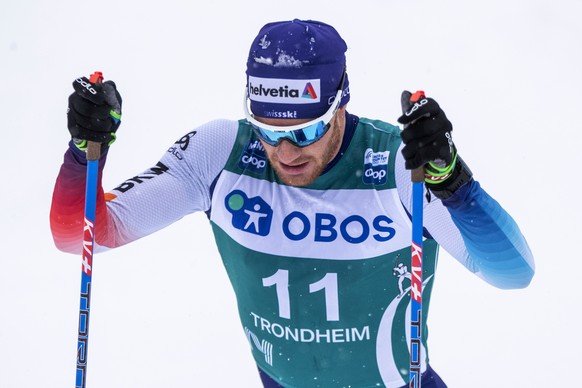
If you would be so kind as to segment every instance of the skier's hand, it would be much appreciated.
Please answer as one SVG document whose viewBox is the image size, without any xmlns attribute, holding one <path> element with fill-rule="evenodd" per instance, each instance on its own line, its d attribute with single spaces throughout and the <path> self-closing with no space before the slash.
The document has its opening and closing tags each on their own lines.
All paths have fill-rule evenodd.
<svg viewBox="0 0 582 388">
<path fill-rule="evenodd" d="M 114 142 L 116 137 L 115 133 L 120 126 L 122 99 L 113 81 L 107 81 L 103 83 L 92 83 L 85 77 L 81 77 L 72 82 L 75 90 L 69 97 L 67 115 L 69 132 L 78 148 L 85 150 L 88 141 L 92 141 L 102 143 L 102 150 Z"/>
<path fill-rule="evenodd" d="M 424 93 L 420 91 L 413 94 L 408 91 L 402 91 L 401 102 L 403 115 L 397 120 L 404 126 L 401 137 L 405 145 L 402 150 L 405 161 L 405 168 L 411 170 L 431 162 L 442 168 L 450 165 L 454 157 L 455 150 L 451 135 L 452 125 L 441 108 L 434 99 L 425 97 Z"/>
</svg>

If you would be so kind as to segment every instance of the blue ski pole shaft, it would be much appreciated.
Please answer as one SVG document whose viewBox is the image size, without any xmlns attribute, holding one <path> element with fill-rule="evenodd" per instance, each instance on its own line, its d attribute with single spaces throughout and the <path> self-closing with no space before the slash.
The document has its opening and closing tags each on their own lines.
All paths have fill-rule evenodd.
<svg viewBox="0 0 582 388">
<path fill-rule="evenodd" d="M 93 252 L 95 240 L 95 225 L 97 192 L 99 161 L 101 150 L 101 144 L 93 141 L 88 141 L 86 154 L 87 166 L 84 219 L 82 257 L 82 268 L 80 301 L 77 354 L 76 377 L 76 388 L 85 388 L 86 384 L 87 366 L 87 348 L 88 342 L 92 275 L 93 259 Z M 90 78 L 90 83 L 100 83 L 102 80 L 102 73 L 96 72 Z"/>
<path fill-rule="evenodd" d="M 422 166 L 411 171 L 412 191 L 412 237 L 411 260 L 411 301 L 410 344 L 410 373 L 409 388 L 421 388 L 421 356 L 422 338 L 421 334 L 422 326 L 422 249 L 423 227 L 424 166 Z"/>
</svg>

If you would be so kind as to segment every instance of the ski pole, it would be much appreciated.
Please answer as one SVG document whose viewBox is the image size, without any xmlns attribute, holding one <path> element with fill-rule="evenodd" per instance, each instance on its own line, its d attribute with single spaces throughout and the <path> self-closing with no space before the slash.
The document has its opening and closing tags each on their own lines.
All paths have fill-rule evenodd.
<svg viewBox="0 0 582 388">
<path fill-rule="evenodd" d="M 87 365 L 87 351 L 89 328 L 92 270 L 93 253 L 95 238 L 95 223 L 96 205 L 99 161 L 101 150 L 101 144 L 93 141 L 88 141 L 86 154 L 87 164 L 84 219 L 82 257 L 82 269 L 79 318 L 76 375 L 76 388 L 85 388 L 86 383 Z M 95 84 L 101 83 L 103 79 L 102 72 L 94 72 L 90 77 L 90 82 Z"/>
<path fill-rule="evenodd" d="M 411 171 L 412 191 L 412 233 L 411 256 L 411 301 L 410 344 L 410 373 L 409 388 L 421 388 L 421 343 L 422 336 L 421 332 L 422 328 L 422 291 L 423 285 L 422 280 L 423 276 L 422 269 L 423 223 L 424 166 L 421 166 Z M 425 97 L 424 92 L 418 91 L 410 97 L 410 103 L 416 102 L 421 98 Z"/>
<path fill-rule="evenodd" d="M 412 200 L 412 234 L 411 257 L 411 289 L 410 356 L 410 388 L 421 388 L 421 337 L 422 315 L 422 247 L 423 225 L 423 193 L 424 171 L 424 167 L 420 167 L 412 171 L 411 176 L 413 189 Z"/>
</svg>

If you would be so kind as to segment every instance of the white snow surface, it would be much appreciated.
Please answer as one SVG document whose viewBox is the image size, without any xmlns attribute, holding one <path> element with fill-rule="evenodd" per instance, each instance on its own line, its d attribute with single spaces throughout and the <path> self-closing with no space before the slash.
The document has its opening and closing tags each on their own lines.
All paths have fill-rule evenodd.
<svg viewBox="0 0 582 388">
<path fill-rule="evenodd" d="M 75 1 L 6 0 L 0 12 L 0 103 L 3 179 L 0 202 L 0 388 L 60 388 L 74 385 L 81 258 L 56 251 L 49 231 L 48 216 L 53 185 L 69 138 L 65 113 L 74 78 L 99 70 L 115 81 L 123 97 L 123 122 L 109 156 L 103 183 L 108 189 L 152 166 L 175 140 L 196 126 L 216 118 L 240 119 L 240 93 L 245 83 L 245 69 L 250 42 L 266 22 L 296 18 L 320 20 L 335 26 L 347 43 L 351 94 L 349 112 L 396 123 L 401 91 L 421 89 L 438 101 L 454 124 L 453 139 L 478 180 L 516 219 L 535 254 L 537 273 L 529 289 L 508 291 L 493 289 L 443 253 L 440 258 L 429 319 L 431 364 L 452 388 L 495 388 L 575 386 L 572 370 L 581 360 L 582 339 L 576 333 L 582 263 L 575 243 L 582 230 L 578 175 L 582 126 L 577 110 L 581 103 L 582 70 L 582 4 L 579 0 L 462 2 L 450 0 L 379 1 L 322 3 L 300 0 L 280 7 L 267 0 L 196 2 L 169 0 L 163 2 Z M 205 216 L 197 213 L 144 240 L 95 256 L 87 388 L 229 387 L 259 387 L 259 380 L 236 310 L 235 299 L 219 257 Z"/>
</svg>

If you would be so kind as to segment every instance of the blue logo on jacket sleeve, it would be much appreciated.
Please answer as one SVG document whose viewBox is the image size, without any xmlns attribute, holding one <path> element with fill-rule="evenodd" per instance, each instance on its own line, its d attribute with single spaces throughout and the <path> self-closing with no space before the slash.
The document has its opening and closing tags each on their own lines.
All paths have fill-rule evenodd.
<svg viewBox="0 0 582 388">
<path fill-rule="evenodd" d="M 365 150 L 364 161 L 364 172 L 362 178 L 364 184 L 375 185 L 384 185 L 387 181 L 387 169 L 390 151 L 375 152 L 370 148 Z"/>
<path fill-rule="evenodd" d="M 226 208 L 232 215 L 232 225 L 237 229 L 250 233 L 258 235 L 265 236 L 269 234 L 273 213 L 272 208 L 260 197 L 248 198 L 246 194 L 239 190 L 234 190 L 225 197 L 225 204 Z"/>
</svg>

